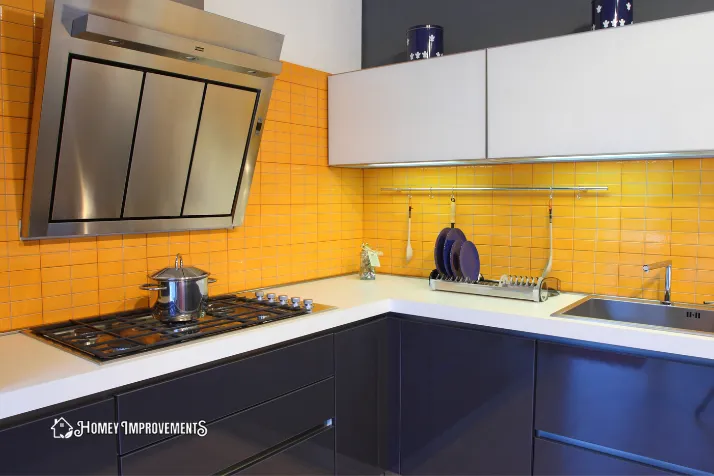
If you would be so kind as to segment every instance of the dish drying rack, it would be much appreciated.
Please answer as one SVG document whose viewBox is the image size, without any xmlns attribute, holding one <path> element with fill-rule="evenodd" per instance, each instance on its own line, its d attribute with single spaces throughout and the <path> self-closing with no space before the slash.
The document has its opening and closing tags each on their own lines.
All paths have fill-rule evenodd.
<svg viewBox="0 0 714 476">
<path fill-rule="evenodd" d="M 547 300 L 551 292 L 545 282 L 546 276 L 542 276 L 537 278 L 529 277 L 503 275 L 498 281 L 487 279 L 482 277 L 476 282 L 454 279 L 439 274 L 437 270 L 433 270 L 429 277 L 429 286 L 431 290 L 463 293 L 486 296 L 507 298 L 538 302 L 543 302 Z"/>
<path fill-rule="evenodd" d="M 575 191 L 580 199 L 580 192 L 595 191 L 608 191 L 608 186 L 554 186 L 552 187 L 410 187 L 383 187 L 381 191 L 404 192 L 429 192 L 430 196 L 435 192 L 449 192 L 453 194 L 458 191 L 472 192 L 487 191 L 537 191 L 550 193 L 549 207 L 549 239 L 550 243 L 547 263 L 540 277 L 533 277 L 502 275 L 499 280 L 484 279 L 481 275 L 477 281 L 471 281 L 461 278 L 453 278 L 440 274 L 437 270 L 433 270 L 429 277 L 429 286 L 431 290 L 463 293 L 486 296 L 507 298 L 537 302 L 545 302 L 551 294 L 558 294 L 558 291 L 549 289 L 546 280 L 552 268 L 553 242 L 553 234 L 552 230 L 553 212 L 552 202 L 553 192 L 564 191 Z"/>
</svg>

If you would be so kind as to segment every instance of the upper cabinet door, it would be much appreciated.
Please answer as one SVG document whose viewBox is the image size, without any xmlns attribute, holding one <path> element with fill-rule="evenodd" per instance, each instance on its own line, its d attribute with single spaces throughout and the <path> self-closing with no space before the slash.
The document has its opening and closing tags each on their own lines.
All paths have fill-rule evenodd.
<svg viewBox="0 0 714 476">
<path fill-rule="evenodd" d="M 616 154 L 689 151 L 714 149 L 711 119 L 714 102 L 712 83 L 714 59 L 709 46 L 714 43 L 714 14 L 701 14 L 672 19 L 497 48 L 488 50 L 488 157 L 493 158 L 564 156 L 587 154 Z"/>
<path fill-rule="evenodd" d="M 430 162 L 479 159 L 486 157 L 485 124 L 486 116 L 485 97 L 486 54 L 484 50 L 353 72 L 329 77 L 329 165 L 347 165 L 410 162 Z"/>
</svg>

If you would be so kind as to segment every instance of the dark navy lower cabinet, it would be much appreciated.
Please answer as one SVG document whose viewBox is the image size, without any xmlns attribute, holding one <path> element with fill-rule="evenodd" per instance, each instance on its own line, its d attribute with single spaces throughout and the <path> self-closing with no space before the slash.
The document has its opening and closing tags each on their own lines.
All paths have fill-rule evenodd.
<svg viewBox="0 0 714 476">
<path fill-rule="evenodd" d="M 99 423 L 115 421 L 114 398 L 87 405 L 19 425 L 0 430 L 0 475 L 73 475 L 118 474 L 116 447 L 116 435 L 108 434 L 90 434 L 86 432 L 78 433 L 82 424 L 88 422 Z"/>
<path fill-rule="evenodd" d="M 612 449 L 652 460 L 706 472 L 714 473 L 714 367 L 700 364 L 679 362 L 653 357 L 541 342 L 538 346 L 538 359 L 535 426 L 536 430 Z"/>
<path fill-rule="evenodd" d="M 208 475 L 218 473 L 231 473 L 239 471 L 242 463 L 262 453 L 269 452 L 272 448 L 281 447 L 285 442 L 317 429 L 334 419 L 334 391 L 333 378 L 323 381 L 238 413 L 208 424 L 206 436 L 186 435 L 169 439 L 121 457 L 121 474 L 130 475 Z"/>
<path fill-rule="evenodd" d="M 570 476 L 574 475 L 585 476 L 649 476 L 675 474 L 655 467 L 587 449 L 541 438 L 536 438 L 534 448 L 534 463 L 533 476 Z"/>
<path fill-rule="evenodd" d="M 360 475 L 381 474 L 385 471 L 399 473 L 399 371 L 400 367 L 399 334 L 400 321 L 395 318 L 385 318 L 335 333 L 336 430 L 336 473 L 343 475 Z"/>
<path fill-rule="evenodd" d="M 245 358 L 149 385 L 116 395 L 119 420 L 142 422 L 206 421 L 210 422 L 334 375 L 333 358 L 333 335 L 325 335 L 267 351 Z M 120 453 L 124 454 L 165 438 L 161 435 L 141 434 L 119 435 Z"/>
<path fill-rule="evenodd" d="M 312 437 L 242 470 L 237 474 L 246 475 L 274 475 L 297 476 L 326 476 L 335 474 L 335 432 L 334 428 L 323 431 Z"/>
<path fill-rule="evenodd" d="M 499 475 L 506 474 L 523 475 L 531 473 L 533 434 L 533 409 L 535 340 L 475 330 L 403 320 L 401 328 L 402 369 L 401 378 L 401 474 L 464 475 L 478 474 Z"/>
</svg>

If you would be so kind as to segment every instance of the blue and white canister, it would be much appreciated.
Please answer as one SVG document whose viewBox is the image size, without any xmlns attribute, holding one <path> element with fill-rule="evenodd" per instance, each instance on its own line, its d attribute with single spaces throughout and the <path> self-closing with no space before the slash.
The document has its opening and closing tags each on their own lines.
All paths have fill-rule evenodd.
<svg viewBox="0 0 714 476">
<path fill-rule="evenodd" d="M 443 41 L 443 27 L 436 25 L 427 25 L 414 26 L 408 29 L 406 41 L 407 47 L 407 53 L 409 61 L 436 57 L 444 56 Z"/>
<path fill-rule="evenodd" d="M 621 27 L 634 23 L 634 0 L 592 0 L 592 30 Z"/>
</svg>

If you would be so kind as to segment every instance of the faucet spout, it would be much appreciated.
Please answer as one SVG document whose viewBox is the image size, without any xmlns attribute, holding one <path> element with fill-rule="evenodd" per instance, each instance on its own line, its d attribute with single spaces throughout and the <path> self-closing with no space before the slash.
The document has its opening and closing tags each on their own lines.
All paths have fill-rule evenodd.
<svg viewBox="0 0 714 476">
<path fill-rule="evenodd" d="M 672 267 L 672 260 L 666 260 L 650 264 L 646 264 L 642 267 L 644 272 L 648 272 L 651 270 L 662 268 L 666 268 L 665 275 L 665 295 L 662 304 L 668 305 L 672 305 L 671 298 Z"/>
</svg>

